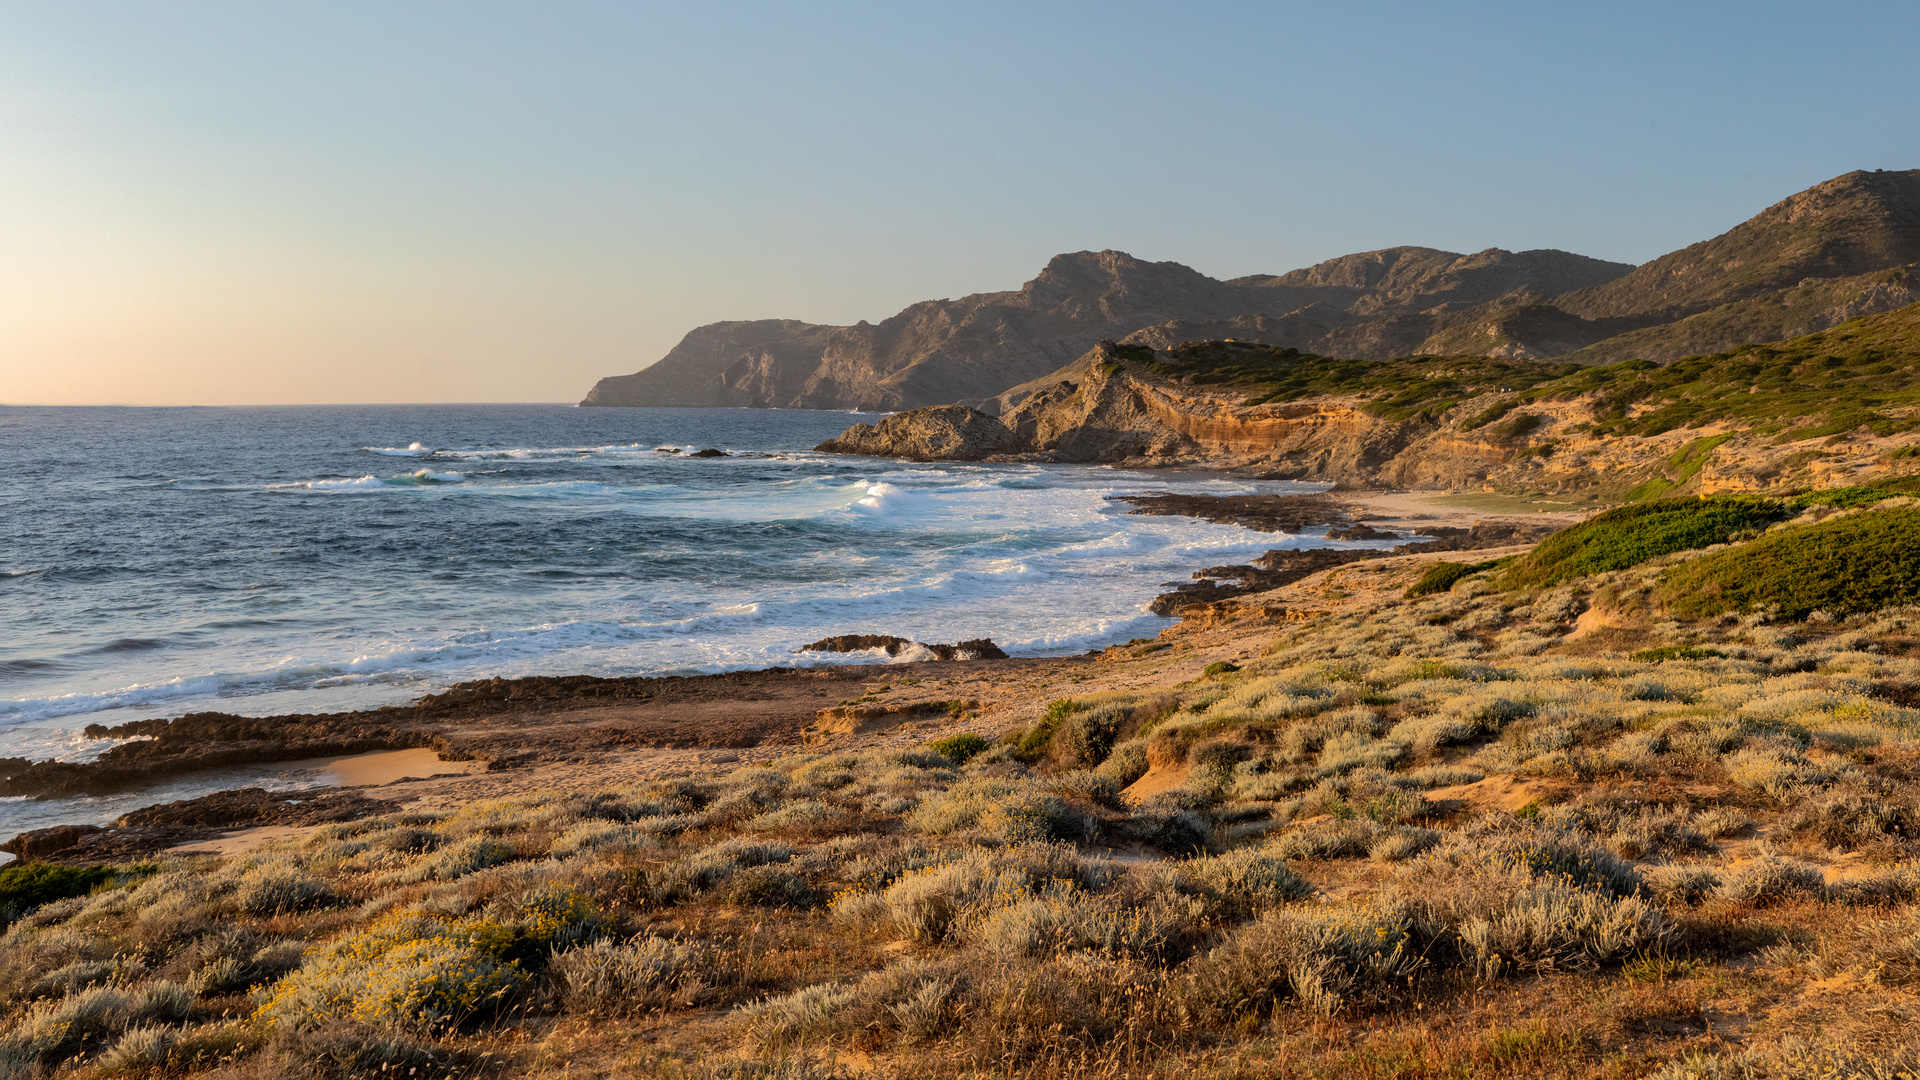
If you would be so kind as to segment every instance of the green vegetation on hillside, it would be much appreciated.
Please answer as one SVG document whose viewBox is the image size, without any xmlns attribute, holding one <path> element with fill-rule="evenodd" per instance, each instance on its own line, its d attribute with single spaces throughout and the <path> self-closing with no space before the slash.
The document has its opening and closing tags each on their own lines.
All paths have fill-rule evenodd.
<svg viewBox="0 0 1920 1080">
<path fill-rule="evenodd" d="M 1497 565 L 1498 560 L 1473 564 L 1449 562 L 1437 562 L 1430 566 L 1416 582 L 1405 591 L 1403 599 L 1412 599 L 1449 591 L 1458 582 L 1473 574 L 1487 570 Z"/>
<path fill-rule="evenodd" d="M 1516 563 L 1500 580 L 1505 588 L 1545 588 L 1579 576 L 1627 568 L 1664 554 L 1722 543 L 1741 532 L 1762 528 L 1786 516 L 1786 508 L 1778 501 L 1750 496 L 1716 496 L 1693 499 L 1664 500 L 1615 508 L 1549 537 Z"/>
<path fill-rule="evenodd" d="M 15 863 L 0 868 L 0 930 L 13 920 L 51 902 L 87 894 L 99 888 L 127 880 L 143 871 L 141 867 L 129 872 L 105 866 L 78 867 L 43 863 Z"/>
<path fill-rule="evenodd" d="M 1365 395 L 1372 399 L 1361 407 L 1370 414 L 1386 420 L 1436 418 L 1458 402 L 1489 393 L 1528 389 L 1578 371 L 1578 367 L 1467 357 L 1419 357 L 1386 361 L 1332 359 L 1290 349 L 1231 342 L 1200 342 L 1175 347 L 1149 367 L 1156 374 L 1191 384 L 1229 387 L 1247 393 L 1246 405 L 1289 402 L 1329 394 Z"/>
<path fill-rule="evenodd" d="M 1338 359 L 1242 342 L 1195 342 L 1161 352 L 1147 366 L 1155 374 L 1191 385 L 1228 387 L 1245 394 L 1244 405 L 1281 403 L 1328 395 L 1362 395 L 1364 411 L 1385 420 L 1436 419 L 1459 402 L 1494 393 L 1507 394 L 1462 421 L 1460 431 L 1485 430 L 1495 441 L 1522 437 L 1539 419 L 1514 410 L 1537 403 L 1593 396 L 1596 434 L 1652 436 L 1676 429 L 1719 423 L 1779 435 L 1785 441 L 1837 435 L 1866 426 L 1881 436 L 1914 429 L 1920 420 L 1888 413 L 1920 404 L 1920 304 L 1847 322 L 1829 330 L 1781 342 L 1746 346 L 1728 353 L 1688 357 L 1663 366 L 1639 359 L 1587 369 L 1571 364 L 1456 357 L 1415 357 L 1384 361 Z M 1655 497 L 1682 483 L 1703 464 L 1712 444 L 1697 444 L 1668 470 L 1685 474 L 1639 492 L 1639 498 Z"/>
<path fill-rule="evenodd" d="M 1848 322 L 1823 332 L 1776 343 L 1746 346 L 1724 354 L 1688 357 L 1664 366 L 1638 360 L 1592 368 L 1535 388 L 1532 398 L 1563 399 L 1586 394 L 1598 395 L 1597 434 L 1650 435 L 1717 422 L 1783 431 L 1783 441 L 1837 434 L 1865 426 L 1882 435 L 1913 429 L 1915 420 L 1889 416 L 1881 409 L 1920 405 L 1920 383 L 1915 377 L 1920 357 L 1920 304 Z"/>
<path fill-rule="evenodd" d="M 1818 610 L 1836 617 L 1920 601 L 1920 507 L 1906 506 L 1883 510 L 1871 510 L 1815 524 L 1783 529 L 1736 548 L 1702 557 L 1670 570 L 1656 595 L 1672 613 L 1688 618 L 1709 617 L 1731 611 L 1773 610 L 1782 618 L 1799 620 Z"/>
</svg>

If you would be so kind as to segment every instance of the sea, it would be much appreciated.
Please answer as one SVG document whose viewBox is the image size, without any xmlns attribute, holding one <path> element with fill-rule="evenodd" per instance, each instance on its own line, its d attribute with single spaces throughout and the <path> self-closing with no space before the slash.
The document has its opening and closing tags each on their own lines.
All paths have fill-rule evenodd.
<svg viewBox="0 0 1920 1080">
<path fill-rule="evenodd" d="M 1146 608 L 1154 596 L 1200 567 L 1244 561 L 1276 546 L 1350 546 L 1177 517 L 1133 515 L 1111 496 L 1162 491 L 1217 494 L 1309 492 L 1319 487 L 1199 473 L 1042 464 L 916 463 L 815 453 L 810 447 L 871 415 L 799 410 L 579 408 L 554 404 L 213 408 L 0 407 L 0 756 L 86 761 L 114 743 L 83 736 L 84 726 L 210 710 L 249 715 L 350 710 L 402 702 L 468 679 L 571 674 L 626 676 L 704 673 L 757 667 L 890 662 L 884 653 L 796 653 L 797 647 L 826 635 L 879 632 L 931 643 L 989 637 L 1014 656 L 1067 655 L 1154 634 L 1171 623 Z M 0 800 L 0 836 L 54 821 L 92 821 L 233 779 L 172 780 L 140 793 L 61 801 Z M 312 777 L 273 775 L 266 785 L 301 786 Z"/>
</svg>

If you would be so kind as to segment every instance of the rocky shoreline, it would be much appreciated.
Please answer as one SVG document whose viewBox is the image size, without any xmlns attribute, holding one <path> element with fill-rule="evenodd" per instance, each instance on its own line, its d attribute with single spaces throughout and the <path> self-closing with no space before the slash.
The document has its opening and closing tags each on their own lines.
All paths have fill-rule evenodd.
<svg viewBox="0 0 1920 1080">
<path fill-rule="evenodd" d="M 430 748 L 444 761 L 485 761 L 488 772 L 600 760 L 637 751 L 803 746 L 820 721 L 869 700 L 875 676 L 903 685 L 951 685 L 1004 672 L 1044 671 L 1106 654 L 1096 649 L 1085 657 L 1013 659 L 988 639 L 929 645 L 890 635 L 845 635 L 808 643 L 796 651 L 837 652 L 883 649 L 892 657 L 922 649 L 929 659 L 890 664 L 765 669 L 708 675 L 617 678 L 586 676 L 499 678 L 458 684 L 405 705 L 356 712 L 252 717 L 206 712 L 85 729 L 94 738 L 130 739 L 87 763 L 0 759 L 0 795 L 52 798 L 138 789 L 159 776 L 404 749 Z M 1330 539 L 1407 539 L 1391 548 L 1282 548 L 1245 564 L 1201 568 L 1150 602 L 1151 611 L 1168 618 L 1200 613 L 1230 598 L 1275 589 L 1340 564 L 1402 555 L 1536 542 L 1565 522 L 1477 522 L 1464 526 L 1410 522 L 1372 506 L 1364 498 L 1328 494 L 1201 496 L 1162 493 L 1119 497 L 1140 514 L 1185 516 L 1289 535 L 1326 526 Z M 61 826 L 27 832 L 0 846 L 18 857 L 67 862 L 100 862 L 139 857 L 237 828 L 310 824 L 385 811 L 386 803 L 352 791 L 277 793 L 241 788 L 133 811 L 109 826 Z M 921 694 L 883 706 L 890 716 L 948 711 L 953 701 Z M 1375 530 L 1368 522 L 1388 523 L 1400 531 Z"/>
</svg>

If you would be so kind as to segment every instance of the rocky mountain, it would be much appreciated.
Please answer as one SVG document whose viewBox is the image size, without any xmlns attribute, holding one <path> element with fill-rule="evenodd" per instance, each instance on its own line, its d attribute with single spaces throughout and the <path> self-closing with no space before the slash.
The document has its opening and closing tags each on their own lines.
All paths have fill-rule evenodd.
<svg viewBox="0 0 1920 1080">
<path fill-rule="evenodd" d="M 1019 290 L 918 303 L 877 324 L 836 327 L 785 320 L 716 323 L 693 331 L 662 360 L 636 374 L 602 379 L 582 405 L 727 406 L 892 410 L 960 400 L 978 405 L 1012 385 L 1048 375 L 1101 341 L 1142 332 L 1212 338 L 1221 327 L 1240 329 L 1255 340 L 1300 340 L 1314 345 L 1335 330 L 1356 342 L 1366 339 L 1371 325 L 1395 326 L 1393 312 L 1427 306 L 1484 302 L 1508 291 L 1600 283 L 1631 268 L 1558 251 L 1508 252 L 1494 249 L 1467 256 L 1415 247 L 1351 256 L 1279 278 L 1216 280 L 1175 262 L 1145 262 L 1117 250 L 1059 255 Z M 1402 339 L 1424 337 L 1418 330 L 1366 349 L 1367 355 L 1392 355 Z"/>
<path fill-rule="evenodd" d="M 913 459 L 1123 463 L 1131 467 L 1198 465 L 1361 487 L 1399 486 L 1632 500 L 1676 492 L 1818 488 L 1904 479 L 1920 490 L 1920 303 L 1844 323 L 1820 333 L 1660 366 L 1636 363 L 1586 369 L 1570 363 L 1455 357 L 1422 357 L 1382 362 L 1333 359 L 1241 341 L 1194 342 L 1163 350 L 1108 341 L 1101 343 L 1077 364 L 1078 376 L 1037 387 L 1000 417 L 955 404 L 896 413 L 875 425 L 854 425 L 818 450 Z"/>
<path fill-rule="evenodd" d="M 695 330 L 662 360 L 636 374 L 600 380 L 582 405 L 752 406 L 892 410 L 955 402 L 996 414 L 1076 371 L 1075 361 L 1101 339 L 1165 350 L 1186 341 L 1233 339 L 1357 359 L 1452 355 L 1605 363 L 1636 357 L 1660 362 L 1813 332 L 1860 315 L 1891 310 L 1920 300 L 1920 171 L 1847 173 L 1791 197 L 1721 235 L 1635 267 L 1553 250 L 1459 253 L 1405 246 L 1345 256 L 1288 273 L 1217 280 L 1174 262 L 1146 262 L 1116 250 L 1059 255 L 1021 289 L 916 304 L 879 323 L 839 327 L 784 320 L 718 323 Z"/>
</svg>

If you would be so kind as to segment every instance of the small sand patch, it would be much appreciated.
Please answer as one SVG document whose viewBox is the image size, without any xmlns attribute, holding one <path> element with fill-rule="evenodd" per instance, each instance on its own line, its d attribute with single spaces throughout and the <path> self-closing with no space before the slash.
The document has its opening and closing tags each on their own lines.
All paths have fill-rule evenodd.
<svg viewBox="0 0 1920 1080">
<path fill-rule="evenodd" d="M 1426 797 L 1433 802 L 1461 802 L 1473 809 L 1513 812 L 1531 803 L 1539 803 L 1548 785 L 1536 782 L 1519 780 L 1509 775 L 1495 775 L 1474 783 L 1433 789 L 1426 792 Z"/>
<path fill-rule="evenodd" d="M 167 853 L 180 855 L 203 854 L 230 856 L 250 852 L 275 841 L 306 835 L 321 826 L 315 825 L 305 826 L 263 826 L 227 832 L 213 839 L 192 842 L 167 849 Z"/>
<path fill-rule="evenodd" d="M 434 750 L 428 747 L 345 756 L 309 759 L 275 764 L 276 771 L 311 771 L 321 774 L 329 783 L 341 786 L 369 786 L 382 785 L 406 778 L 421 779 L 444 775 L 467 775 L 485 772 L 488 765 L 481 761 L 443 761 Z"/>
<path fill-rule="evenodd" d="M 1190 767 L 1183 762 L 1172 765 L 1155 765 L 1137 780 L 1122 791 L 1122 797 L 1132 805 L 1139 805 L 1156 795 L 1183 786 L 1189 777 Z"/>
</svg>

